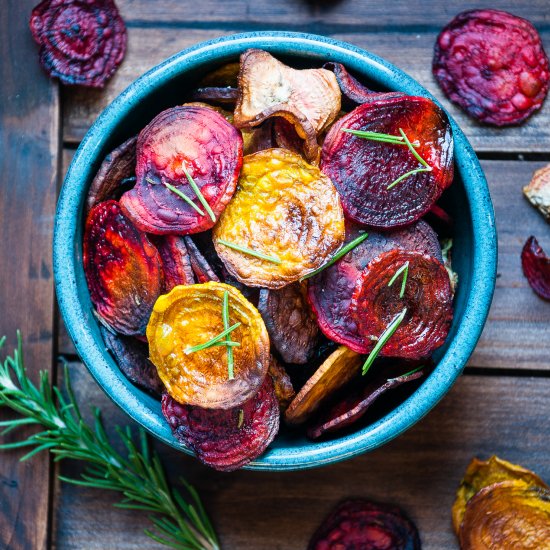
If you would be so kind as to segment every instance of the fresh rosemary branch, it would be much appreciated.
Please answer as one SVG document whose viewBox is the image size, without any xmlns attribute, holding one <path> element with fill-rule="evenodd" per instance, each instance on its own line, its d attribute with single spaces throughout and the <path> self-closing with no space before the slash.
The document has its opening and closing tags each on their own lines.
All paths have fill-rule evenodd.
<svg viewBox="0 0 550 550">
<path fill-rule="evenodd" d="M 84 461 L 91 464 L 78 480 L 60 477 L 63 481 L 83 486 L 120 492 L 123 498 L 117 507 L 148 512 L 156 531 L 145 530 L 146 534 L 154 540 L 169 547 L 184 550 L 219 550 L 219 544 L 216 534 L 197 493 L 193 487 L 181 480 L 188 494 L 187 499 L 176 489 L 170 487 L 158 455 L 150 452 L 145 432 L 139 429 L 139 445 L 134 441 L 130 428 L 117 428 L 117 432 L 126 450 L 124 454 L 119 453 L 111 444 L 106 434 L 99 410 L 94 408 L 94 421 L 92 426 L 84 421 L 73 393 L 67 368 L 64 373 L 66 396 L 57 386 L 50 386 L 47 371 L 40 372 L 40 382 L 37 387 L 28 377 L 24 366 L 21 337 L 18 333 L 18 346 L 12 356 L 8 355 L 0 365 L 0 407 L 10 408 L 23 418 L 1 421 L 2 436 L 24 425 L 36 425 L 43 429 L 22 441 L 0 444 L 0 450 L 30 447 L 30 451 L 20 459 L 25 461 L 43 450 L 49 450 L 57 461 L 68 458 Z M 5 344 L 5 338 L 0 338 L 0 349 Z"/>
<path fill-rule="evenodd" d="M 189 184 L 210 217 L 212 222 L 216 222 L 216 217 L 210 206 L 204 197 L 202 193 L 192 177 L 189 173 L 184 165 L 182 163 L 182 167 Z"/>
<path fill-rule="evenodd" d="M 262 253 L 243 246 L 222 239 L 218 239 L 217 242 L 218 243 L 248 255 L 252 256 L 269 261 L 276 264 L 280 264 L 282 263 L 280 259 L 274 256 L 270 256 Z"/>
<path fill-rule="evenodd" d="M 226 331 L 229 327 L 229 295 L 228 290 L 224 291 L 222 313 L 224 328 Z M 229 345 L 227 345 L 227 352 L 228 374 L 228 379 L 233 381 L 234 377 L 234 356 L 232 347 Z M 227 336 L 227 340 L 231 343 L 231 335 L 230 332 Z"/>
<path fill-rule="evenodd" d="M 185 349 L 184 352 L 186 355 L 209 348 L 218 344 L 224 337 L 228 335 L 242 324 L 238 322 L 233 325 L 229 327 L 210 340 L 204 343 Z"/>
<path fill-rule="evenodd" d="M 389 281 L 387 286 L 390 288 L 397 279 L 402 272 L 403 274 L 403 278 L 399 296 L 401 298 L 403 298 L 405 292 L 407 279 L 408 277 L 409 261 L 406 261 L 395 273 Z"/>
<path fill-rule="evenodd" d="M 368 233 L 364 233 L 343 247 L 325 264 L 313 271 L 300 278 L 299 282 L 301 282 L 316 275 L 328 267 L 332 265 L 362 242 L 368 237 Z"/>
</svg>

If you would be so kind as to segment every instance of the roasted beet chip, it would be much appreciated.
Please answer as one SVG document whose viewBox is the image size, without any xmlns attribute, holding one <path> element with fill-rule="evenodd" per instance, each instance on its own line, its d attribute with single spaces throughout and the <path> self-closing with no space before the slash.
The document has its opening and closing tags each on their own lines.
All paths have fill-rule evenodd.
<svg viewBox="0 0 550 550">
<path fill-rule="evenodd" d="M 242 150 L 243 144 L 241 134 L 215 109 L 188 105 L 171 108 L 161 113 L 139 133 L 137 148 L 136 187 L 122 196 L 121 205 L 139 228 L 150 233 L 161 234 L 189 234 L 207 230 L 212 227 L 234 193 L 242 162 Z"/>
<path fill-rule="evenodd" d="M 102 88 L 115 71 L 124 58 L 127 39 L 125 25 L 113 0 L 44 0 L 33 9 L 30 21 L 30 27 L 34 39 L 40 46 L 40 63 L 50 76 L 58 78 L 63 84 Z"/>
<path fill-rule="evenodd" d="M 111 352 L 121 371 L 132 383 L 158 396 L 164 391 L 164 387 L 158 375 L 155 367 L 148 358 L 148 347 L 146 343 L 139 341 L 136 337 L 125 336 L 116 334 L 103 327 L 99 327 L 107 348 Z"/>
<path fill-rule="evenodd" d="M 539 210 L 546 220 L 550 222 L 550 163 L 542 168 L 535 171 L 529 184 L 522 189 L 525 196 L 530 202 L 534 206 Z"/>
<path fill-rule="evenodd" d="M 271 356 L 271 358 L 268 373 L 272 379 L 276 396 L 278 400 L 281 412 L 284 412 L 296 395 L 291 379 L 283 366 L 279 363 L 275 357 Z"/>
<path fill-rule="evenodd" d="M 436 41 L 433 64 L 433 74 L 446 95 L 473 117 L 485 123 L 501 126 L 521 123 L 542 105 L 548 91 L 549 63 L 538 32 L 529 21 L 500 10 L 485 9 L 468 11 L 459 14 L 442 30 Z"/>
<path fill-rule="evenodd" d="M 391 377 L 386 369 L 376 375 L 372 381 L 359 391 L 350 393 L 334 404 L 324 413 L 314 423 L 308 430 L 308 436 L 313 440 L 339 431 L 355 423 L 364 416 L 374 402 L 388 391 L 401 385 L 421 378 L 424 374 L 423 370 L 414 370 L 407 372 L 401 367 L 401 374 Z"/>
<path fill-rule="evenodd" d="M 215 281 L 219 283 L 220 279 L 191 238 L 188 236 L 184 238 L 189 254 L 191 267 L 199 283 L 204 283 L 210 281 Z"/>
<path fill-rule="evenodd" d="M 306 289 L 301 283 L 294 283 L 278 290 L 261 289 L 258 308 L 265 322 L 272 344 L 286 363 L 306 364 L 313 354 L 319 339 L 319 327 L 307 300 Z"/>
<path fill-rule="evenodd" d="M 167 293 L 176 286 L 181 285 L 190 285 L 195 283 L 194 274 L 189 254 L 184 237 L 173 235 L 164 235 L 162 236 L 153 236 L 152 240 L 160 255 L 164 273 L 164 293 Z"/>
<path fill-rule="evenodd" d="M 451 184 L 453 176 L 453 140 L 450 124 L 444 112 L 431 100 L 421 97 L 404 96 L 385 99 L 379 99 L 362 105 L 334 123 L 324 141 L 321 160 L 321 170 L 330 177 L 339 192 L 346 217 L 362 224 L 385 229 L 409 224 L 417 220 L 430 210 L 445 189 Z M 367 132 L 361 137 L 347 131 Z"/>
<path fill-rule="evenodd" d="M 205 87 L 196 89 L 191 95 L 192 101 L 197 101 L 232 106 L 237 102 L 238 92 L 237 88 L 229 87 Z"/>
<path fill-rule="evenodd" d="M 260 125 L 253 128 L 243 129 L 241 131 L 243 138 L 243 151 L 244 155 L 249 155 L 259 151 L 272 148 L 278 146 L 274 138 L 273 119 L 269 119 Z"/>
<path fill-rule="evenodd" d="M 370 339 L 365 340 L 358 332 L 355 320 L 351 313 L 353 291 L 363 271 L 372 260 L 383 253 L 397 248 L 418 251 L 442 260 L 441 250 L 437 236 L 427 223 L 420 221 L 405 228 L 386 233 L 369 231 L 369 237 L 349 252 L 333 265 L 325 269 L 309 280 L 308 297 L 322 332 L 330 339 L 347 346 L 359 353 L 368 353 L 373 345 Z M 346 225 L 346 245 L 358 237 L 362 229 L 348 221 Z"/>
<path fill-rule="evenodd" d="M 163 394 L 162 411 L 171 427 L 175 437 L 194 451 L 202 462 L 220 471 L 232 471 L 244 466 L 263 453 L 279 430 L 279 405 L 270 376 L 266 376 L 265 381 L 255 396 L 239 407 L 227 410 L 217 409 L 207 409 L 179 404 L 167 394 Z"/>
<path fill-rule="evenodd" d="M 287 119 L 280 117 L 275 117 L 273 124 L 273 135 L 277 147 L 283 148 L 299 154 L 304 154 L 304 143 L 296 131 L 293 125 Z"/>
<path fill-rule="evenodd" d="M 538 243 L 537 239 L 532 235 L 524 245 L 521 256 L 523 272 L 527 279 L 529 284 L 536 294 L 545 300 L 550 300 L 550 259 Z"/>
<path fill-rule="evenodd" d="M 355 318 L 358 332 L 366 342 L 370 339 L 375 341 L 384 334 L 390 325 L 403 316 L 402 321 L 380 351 L 381 356 L 421 359 L 427 357 L 445 342 L 453 317 L 451 288 L 449 275 L 442 263 L 434 258 L 419 252 L 392 250 L 381 255 L 371 261 L 363 272 L 352 297 L 352 314 Z"/>
<path fill-rule="evenodd" d="M 93 207 L 87 218 L 83 243 L 83 262 L 91 300 L 101 318 L 116 331 L 128 335 L 144 334 L 155 301 L 163 290 L 163 275 L 161 262 L 158 252 L 145 235 L 124 215 L 117 201 L 105 201 Z"/>
<path fill-rule="evenodd" d="M 323 68 L 332 71 L 335 75 L 339 86 L 344 97 L 354 104 L 361 104 L 379 99 L 386 99 L 394 97 L 399 97 L 405 95 L 401 92 L 376 92 L 365 86 L 349 73 L 343 64 L 335 62 L 328 62 L 323 65 Z"/>
<path fill-rule="evenodd" d="M 126 141 L 106 156 L 91 184 L 86 201 L 87 212 L 97 203 L 112 199 L 118 200 L 125 189 L 126 184 L 133 178 L 135 179 L 136 153 L 136 149 L 137 135 Z"/>
<path fill-rule="evenodd" d="M 421 546 L 419 535 L 416 527 L 399 507 L 383 503 L 378 503 L 363 499 L 349 499 L 339 504 L 328 516 L 314 534 L 308 546 L 308 550 L 420 550 Z"/>
</svg>

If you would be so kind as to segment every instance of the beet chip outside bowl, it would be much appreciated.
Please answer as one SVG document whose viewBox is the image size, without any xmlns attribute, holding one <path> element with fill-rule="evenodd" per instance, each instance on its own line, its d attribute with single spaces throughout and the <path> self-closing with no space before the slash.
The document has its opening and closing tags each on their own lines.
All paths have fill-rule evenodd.
<svg viewBox="0 0 550 550">
<path fill-rule="evenodd" d="M 82 359 L 103 390 L 133 419 L 162 441 L 189 454 L 193 454 L 173 437 L 170 427 L 161 413 L 161 401 L 130 383 L 124 376 L 106 349 L 88 292 L 83 265 L 82 246 L 87 193 L 97 171 L 108 153 L 136 134 L 161 111 L 183 103 L 204 75 L 226 63 L 237 61 L 241 53 L 250 48 L 266 50 L 284 62 L 298 68 L 320 67 L 327 62 L 341 63 L 365 85 L 377 91 L 399 91 L 412 95 L 432 98 L 430 94 L 413 79 L 389 63 L 352 45 L 319 36 L 281 32 L 259 32 L 231 36 L 199 44 L 168 59 L 132 83 L 99 117 L 84 138 L 68 171 L 58 203 L 54 239 L 54 263 L 56 288 L 60 309 L 69 332 Z M 392 409 L 384 411 L 368 425 L 329 441 L 313 442 L 284 427 L 266 452 L 245 468 L 259 470 L 298 470 L 340 461 L 379 447 L 414 425 L 445 395 L 462 371 L 478 340 L 488 313 L 493 293 L 496 271 L 496 236 L 493 209 L 484 175 L 471 146 L 454 121 L 449 117 L 454 137 L 455 176 L 453 185 L 443 195 L 442 207 L 454 218 L 453 269 L 458 273 L 459 282 L 454 300 L 454 319 L 446 342 L 433 356 L 436 367 L 410 396 Z"/>
</svg>

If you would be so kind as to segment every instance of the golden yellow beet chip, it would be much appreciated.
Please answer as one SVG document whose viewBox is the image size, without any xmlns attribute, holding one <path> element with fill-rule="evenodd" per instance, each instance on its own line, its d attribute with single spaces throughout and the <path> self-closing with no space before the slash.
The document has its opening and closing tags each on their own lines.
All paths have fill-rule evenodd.
<svg viewBox="0 0 550 550">
<path fill-rule="evenodd" d="M 468 501 L 460 529 L 459 536 L 461 550 L 550 550 L 550 491 L 542 487 L 528 487 L 521 481 L 517 479 L 511 481 L 503 481 L 485 487 Z"/>
<path fill-rule="evenodd" d="M 287 408 L 285 414 L 285 419 L 288 424 L 300 424 L 306 421 L 318 408 L 330 396 L 359 373 L 364 357 L 344 346 L 340 346 L 322 364 L 305 384 Z"/>
<path fill-rule="evenodd" d="M 344 239 L 344 219 L 339 197 L 331 181 L 315 167 L 305 162 L 299 155 L 284 149 L 268 149 L 245 157 L 236 193 L 221 215 L 213 231 L 213 239 L 216 250 L 229 272 L 241 282 L 249 286 L 280 288 L 295 281 L 326 263 L 342 244 Z"/>
<path fill-rule="evenodd" d="M 549 487 L 533 472 L 520 466 L 501 459 L 496 456 L 492 456 L 486 461 L 482 461 L 476 458 L 471 461 L 467 469 L 464 477 L 457 491 L 456 499 L 452 509 L 452 514 L 453 526 L 456 534 L 458 534 L 460 529 L 467 503 L 476 493 L 485 487 L 503 481 L 514 481 L 525 486 L 536 486 L 547 488 Z"/>
<path fill-rule="evenodd" d="M 169 395 L 181 404 L 193 405 L 205 408 L 219 408 L 226 409 L 237 407 L 254 396 L 259 389 L 266 375 L 270 361 L 268 333 L 257 309 L 235 287 L 217 282 L 209 283 L 175 287 L 169 294 L 159 297 L 155 304 L 147 329 L 150 356 Z M 190 349 L 205 344 L 224 332 L 223 303 L 225 291 L 228 293 L 228 326 L 239 325 L 215 345 L 196 351 Z M 228 347 L 222 342 L 229 341 L 239 345 L 231 345 L 233 366 L 230 370 Z M 229 378 L 231 369 L 235 378 Z"/>
</svg>

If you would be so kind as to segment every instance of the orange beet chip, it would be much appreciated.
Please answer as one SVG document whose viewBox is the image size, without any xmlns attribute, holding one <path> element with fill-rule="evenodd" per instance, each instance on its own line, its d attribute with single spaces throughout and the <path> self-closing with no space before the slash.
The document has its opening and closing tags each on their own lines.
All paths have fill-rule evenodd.
<svg viewBox="0 0 550 550">
<path fill-rule="evenodd" d="M 264 323 L 257 309 L 234 287 L 219 282 L 209 282 L 202 284 L 175 287 L 169 294 L 161 296 L 155 304 L 147 329 L 151 360 L 155 365 L 168 393 L 179 403 L 209 408 L 231 409 L 254 397 L 265 377 L 270 363 L 269 339 Z M 229 378 L 227 350 L 225 345 L 219 345 L 189 353 L 189 348 L 206 343 L 224 331 L 222 311 L 223 297 L 226 291 L 229 297 L 229 326 L 241 323 L 230 335 L 232 341 L 241 344 L 233 349 L 234 369 L 234 379 Z"/>
</svg>

